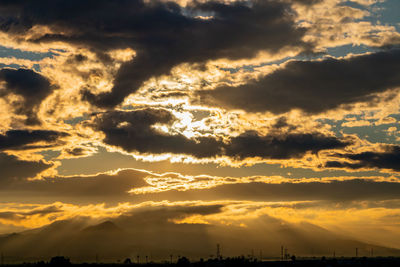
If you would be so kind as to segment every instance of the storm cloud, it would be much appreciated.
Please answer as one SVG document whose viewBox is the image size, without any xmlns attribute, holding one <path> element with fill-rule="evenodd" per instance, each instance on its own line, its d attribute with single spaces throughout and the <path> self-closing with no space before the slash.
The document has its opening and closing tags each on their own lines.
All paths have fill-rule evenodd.
<svg viewBox="0 0 400 267">
<path fill-rule="evenodd" d="M 299 133 L 275 134 L 263 136 L 254 131 L 249 132 L 245 132 L 238 136 L 229 138 L 229 141 L 223 141 L 221 138 L 213 136 L 205 136 L 192 139 L 188 138 L 180 133 L 165 133 L 160 131 L 153 127 L 156 123 L 171 126 L 176 119 L 170 112 L 164 109 L 149 109 L 143 109 L 123 112 L 117 111 L 102 113 L 97 115 L 92 126 L 95 129 L 105 134 L 104 143 L 119 147 L 128 152 L 135 152 L 157 154 L 167 153 L 191 155 L 197 158 L 209 158 L 221 156 L 228 156 L 237 159 L 242 159 L 254 157 L 258 157 L 266 159 L 279 159 L 300 158 L 307 152 L 311 152 L 316 153 L 325 149 L 334 149 L 343 148 L 350 144 L 351 140 L 341 140 L 332 136 L 328 136 L 318 133 Z"/>
<path fill-rule="evenodd" d="M 219 106 L 228 109 L 240 109 L 250 112 L 262 112 L 269 111 L 276 114 L 284 113 L 294 109 L 299 109 L 307 113 L 314 114 L 337 108 L 344 104 L 372 101 L 376 99 L 376 93 L 383 92 L 400 86 L 400 74 L 398 70 L 400 66 L 400 49 L 385 51 L 342 59 L 329 58 L 318 61 L 292 61 L 274 72 L 258 80 L 253 80 L 246 84 L 235 87 L 224 85 L 212 90 L 198 92 L 201 103 L 212 106 Z"/>
<path fill-rule="evenodd" d="M 67 136 L 69 134 L 61 132 L 49 130 L 8 130 L 4 134 L 0 134 L 0 151 L 5 150 L 19 150 L 37 148 L 42 148 L 51 147 L 55 145 L 59 142 L 59 138 Z M 42 144 L 35 144 L 40 142 Z"/>
<path fill-rule="evenodd" d="M 14 94 L 22 97 L 22 100 L 16 100 L 11 102 L 11 105 L 17 114 L 24 115 L 26 116 L 25 124 L 30 125 L 36 125 L 41 123 L 37 115 L 38 109 L 43 100 L 47 98 L 57 87 L 51 84 L 49 80 L 40 74 L 30 69 L 13 69 L 5 68 L 0 70 L 0 82 L 4 82 L 0 86 L 0 97 L 4 97 L 10 94 Z"/>
<path fill-rule="evenodd" d="M 335 154 L 335 156 L 349 160 L 353 162 L 330 161 L 326 163 L 325 167 L 332 168 L 346 168 L 355 170 L 360 169 L 372 169 L 376 168 L 381 169 L 387 169 L 395 171 L 400 171 L 400 146 L 386 146 L 384 152 L 376 152 L 370 151 L 352 154 Z"/>
<path fill-rule="evenodd" d="M 182 63 L 203 63 L 209 60 L 223 58 L 236 59 L 253 57 L 260 51 L 276 52 L 287 46 L 310 47 L 301 40 L 306 31 L 294 22 L 294 13 L 289 2 L 270 0 L 237 1 L 230 3 L 211 1 L 204 3 L 194 1 L 184 8 L 174 2 L 160 1 L 128 0 L 109 1 L 105 0 L 47 0 L 35 1 L 22 0 L 18 1 L 3 1 L 0 5 L 0 30 L 15 35 L 24 33 L 36 26 L 47 26 L 55 33 L 44 33 L 29 40 L 36 43 L 59 41 L 89 48 L 105 61 L 110 59 L 105 52 L 115 49 L 131 48 L 137 52 L 134 59 L 123 64 L 116 75 L 111 92 L 107 92 L 96 95 L 86 88 L 83 92 L 83 98 L 100 107 L 113 107 L 119 104 L 130 94 L 135 92 L 149 78 L 169 73 L 171 68 Z M 315 1 L 298 1 L 309 5 Z"/>
<path fill-rule="evenodd" d="M 270 201 L 291 201 L 310 200 L 343 201 L 366 200 L 379 200 L 398 199 L 399 195 L 400 183 L 392 182 L 378 182 L 361 179 L 355 179 L 344 181 L 333 181 L 328 183 L 320 182 L 289 183 L 275 184 L 260 183 L 238 184 L 228 184 L 213 188 L 204 192 L 203 199 L 214 199 L 216 195 L 217 197 L 237 200 Z M 188 191 L 185 197 L 190 194 L 194 194 L 196 190 Z M 179 194 L 184 194 L 179 192 Z"/>
<path fill-rule="evenodd" d="M 149 153 L 160 154 L 164 153 L 185 154 L 189 154 L 199 158 L 212 157 L 221 154 L 221 142 L 212 137 L 200 137 L 196 140 L 190 139 L 179 133 L 174 134 L 164 133 L 152 127 L 155 123 L 171 125 L 176 119 L 169 111 L 162 109 L 150 109 L 145 109 L 126 112 L 121 112 L 117 111 L 104 113 L 98 116 L 95 120 L 94 127 L 105 134 L 105 138 L 103 141 L 107 144 L 117 146 L 122 148 L 126 151 L 131 152 L 136 151 L 142 153 Z"/>
<path fill-rule="evenodd" d="M 230 142 L 225 148 L 226 155 L 236 158 L 243 159 L 253 157 L 258 157 L 270 159 L 281 159 L 300 158 L 308 151 L 315 153 L 325 149 L 334 149 L 343 148 L 350 144 L 350 141 L 340 140 L 338 138 L 331 136 L 327 136 L 317 133 L 292 133 L 280 135 L 271 135 L 261 136 L 255 132 L 247 132 L 235 137 L 231 138 Z"/>
</svg>

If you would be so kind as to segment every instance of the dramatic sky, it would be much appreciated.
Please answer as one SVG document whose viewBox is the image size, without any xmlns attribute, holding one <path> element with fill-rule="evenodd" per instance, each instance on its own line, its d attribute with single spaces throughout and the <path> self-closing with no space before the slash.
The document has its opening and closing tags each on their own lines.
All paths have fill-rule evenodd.
<svg viewBox="0 0 400 267">
<path fill-rule="evenodd" d="M 400 18 L 400 0 L 60 0 L 1 0 L 0 5 L 0 234 L 42 227 L 61 220 L 85 220 L 92 224 L 110 220 L 117 223 L 132 215 L 134 222 L 145 220 L 146 224 L 131 224 L 139 229 L 145 225 L 156 232 L 166 225 L 175 231 L 194 232 L 201 228 L 205 235 L 213 236 L 211 229 L 224 229 L 228 236 L 232 229 L 255 229 L 261 225 L 272 230 L 275 224 L 297 226 L 311 225 L 354 240 L 400 249 Z M 262 242 L 254 236 L 246 241 Z M 230 244 L 221 244 L 228 252 Z"/>
</svg>

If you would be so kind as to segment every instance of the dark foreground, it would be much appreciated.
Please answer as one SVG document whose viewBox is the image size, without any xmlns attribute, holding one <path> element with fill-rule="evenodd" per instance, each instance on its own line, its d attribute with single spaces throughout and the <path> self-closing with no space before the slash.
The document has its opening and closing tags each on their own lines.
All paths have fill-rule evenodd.
<svg viewBox="0 0 400 267">
<path fill-rule="evenodd" d="M 218 260 L 214 259 L 204 261 L 202 260 L 194 262 L 191 262 L 187 259 L 183 257 L 174 263 L 167 262 L 161 263 L 133 263 L 130 259 L 126 259 L 123 263 L 117 263 L 113 264 L 109 263 L 83 263 L 75 264 L 70 262 L 69 259 L 61 257 L 55 257 L 48 262 L 26 263 L 22 264 L 2 265 L 3 266 L 14 266 L 12 267 L 21 266 L 49 266 L 47 267 L 56 266 L 88 266 L 116 267 L 123 266 L 158 267 L 220 267 L 229 266 L 234 267 L 238 266 L 261 267 L 275 267 L 298 266 L 324 267 L 343 266 L 375 266 L 379 267 L 396 266 L 396 267 L 400 266 L 400 258 L 390 257 L 362 258 L 333 258 L 327 259 L 323 258 L 303 259 L 298 259 L 283 261 L 261 261 L 251 260 L 244 258 L 230 258 Z"/>
</svg>

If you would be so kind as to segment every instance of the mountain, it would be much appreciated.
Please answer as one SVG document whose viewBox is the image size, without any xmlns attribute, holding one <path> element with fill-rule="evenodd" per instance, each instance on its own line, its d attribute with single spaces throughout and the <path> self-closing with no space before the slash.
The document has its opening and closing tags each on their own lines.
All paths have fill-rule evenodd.
<svg viewBox="0 0 400 267">
<path fill-rule="evenodd" d="M 81 231 L 83 232 L 97 234 L 98 234 L 105 233 L 103 234 L 110 233 L 114 233 L 122 231 L 122 229 L 115 225 L 113 222 L 109 221 L 105 221 L 105 222 L 95 225 L 86 227 L 86 228 Z"/>
<path fill-rule="evenodd" d="M 400 256 L 400 250 L 367 244 L 356 240 L 350 240 L 310 223 L 291 224 L 265 215 L 245 226 L 194 224 L 176 224 L 166 220 L 161 220 L 151 223 L 135 216 L 124 216 L 92 225 L 86 220 L 78 219 L 55 222 L 42 228 L 0 236 L 0 250 L 5 257 L 6 263 L 22 261 L 47 260 L 54 255 L 63 255 L 71 258 L 72 262 L 81 262 L 86 261 L 93 262 L 97 259 L 102 262 L 122 260 L 128 257 L 136 260 L 138 254 L 142 263 L 147 255 L 149 260 L 168 260 L 171 254 L 175 256 L 182 255 L 197 259 L 201 257 L 207 258 L 211 255 L 215 256 L 216 244 L 220 243 L 222 256 L 228 256 L 249 255 L 253 249 L 257 254 L 262 249 L 264 257 L 279 257 L 282 244 L 288 249 L 288 253 L 300 256 L 331 256 L 335 250 L 336 256 L 354 256 L 356 247 L 360 256 L 368 256 L 372 248 L 375 255 L 385 256 L 390 255 Z"/>
</svg>

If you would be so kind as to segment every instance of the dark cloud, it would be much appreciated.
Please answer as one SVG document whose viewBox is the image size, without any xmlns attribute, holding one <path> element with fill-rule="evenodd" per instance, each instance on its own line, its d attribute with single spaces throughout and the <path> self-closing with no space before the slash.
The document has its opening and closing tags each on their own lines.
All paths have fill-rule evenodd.
<svg viewBox="0 0 400 267">
<path fill-rule="evenodd" d="M 54 165 L 52 165 L 41 162 L 22 162 L 14 163 L 11 158 L 4 162 L 0 153 L 0 167 L 4 167 L 5 163 L 9 166 L 3 176 L 0 176 L 0 201 L 12 202 L 16 201 L 41 202 L 44 198 L 51 203 L 58 201 L 62 201 L 79 204 L 86 203 L 113 203 L 115 204 L 129 200 L 135 200 L 142 197 L 140 196 L 130 197 L 129 191 L 134 188 L 150 186 L 145 180 L 150 174 L 145 171 L 130 169 L 121 170 L 117 173 L 101 173 L 89 176 L 75 176 L 65 177 L 59 176 L 43 177 L 42 179 L 30 180 L 26 179 Z"/>
<path fill-rule="evenodd" d="M 62 211 L 60 208 L 54 205 L 50 206 L 49 206 L 42 208 L 35 209 L 28 212 L 25 212 L 21 214 L 25 216 L 39 215 L 43 216 L 44 215 L 55 213 Z"/>
<path fill-rule="evenodd" d="M 335 156 L 354 161 L 352 162 L 330 161 L 326 163 L 325 167 L 332 168 L 344 168 L 356 170 L 357 169 L 366 168 L 370 169 L 374 168 L 383 169 L 389 169 L 395 171 L 400 171 L 400 146 L 386 146 L 384 152 L 370 152 L 372 151 L 358 153 L 354 154 L 335 154 Z"/>
<path fill-rule="evenodd" d="M 243 198 L 250 199 L 274 199 L 275 201 L 280 199 L 291 200 L 326 200 L 341 201 L 375 199 L 395 199 L 399 198 L 400 183 L 392 182 L 378 182 L 360 179 L 353 179 L 355 180 L 341 181 L 335 181 L 327 183 L 320 182 L 302 183 L 298 184 L 294 183 L 272 184 L 264 184 L 256 183 L 248 186 L 247 191 L 244 187 L 240 190 L 241 185 L 233 186 L 228 185 L 224 188 L 220 188 L 222 194 L 224 191 L 227 195 L 229 190 L 232 190 Z M 254 193 L 254 197 L 250 196 Z"/>
<path fill-rule="evenodd" d="M 250 157 L 259 157 L 269 159 L 286 159 L 294 157 L 301 157 L 307 152 L 317 153 L 321 150 L 328 149 L 343 148 L 351 143 L 348 141 L 340 140 L 335 137 L 327 136 L 317 133 L 308 133 L 276 134 L 264 136 L 260 136 L 257 132 L 246 132 L 236 137 L 232 137 L 227 141 L 223 141 L 216 137 L 199 137 L 194 139 L 190 139 L 180 133 L 172 134 L 159 131 L 153 127 L 156 123 L 171 125 L 176 119 L 169 111 L 162 109 L 144 109 L 126 112 L 116 111 L 99 114 L 94 121 L 93 127 L 106 135 L 103 141 L 107 144 L 119 147 L 129 152 L 134 152 L 158 154 L 164 153 L 185 154 L 199 158 L 223 156 L 227 156 L 239 159 L 244 159 Z"/>
<path fill-rule="evenodd" d="M 142 153 L 150 153 L 159 154 L 163 153 L 188 154 L 199 158 L 212 157 L 221 154 L 221 142 L 211 137 L 200 137 L 195 140 L 189 139 L 183 135 L 178 133 L 174 135 L 167 133 L 163 133 L 151 127 L 156 123 L 171 125 L 176 119 L 169 111 L 162 109 L 143 109 L 127 112 L 121 112 L 117 111 L 104 113 L 96 118 L 94 127 L 105 134 L 104 142 L 110 145 L 118 146 L 129 152 L 136 151 Z"/>
<path fill-rule="evenodd" d="M 126 169 L 114 174 L 101 173 L 92 176 L 52 177 L 31 181 L 25 179 L 9 180 L 0 187 L 0 201 L 10 201 L 14 198 L 20 200 L 39 201 L 44 198 L 50 203 L 56 201 L 81 204 L 86 203 L 104 203 L 113 204 L 129 201 L 133 203 L 138 203 L 146 201 L 161 201 L 165 200 L 176 201 L 200 200 L 205 201 L 225 200 L 244 201 L 271 201 L 275 202 L 286 201 L 326 201 L 330 203 L 320 203 L 314 204 L 319 207 L 333 203 L 341 203 L 352 206 L 351 201 L 380 201 L 395 200 L 400 198 L 400 182 L 383 182 L 360 178 L 356 178 L 348 180 L 335 180 L 327 182 L 321 181 L 308 182 L 307 180 L 300 181 L 286 182 L 279 184 L 274 184 L 258 182 L 242 183 L 238 179 L 236 184 L 224 184 L 211 188 L 182 191 L 173 190 L 161 192 L 141 194 L 128 194 L 130 190 L 152 186 L 146 182 L 145 177 L 159 177 L 159 175 L 133 169 Z M 219 206 L 209 206 L 209 209 L 194 208 L 190 207 L 186 210 L 181 207 L 173 212 L 173 217 L 179 217 L 185 213 L 208 214 L 220 208 Z M 193 177 L 198 182 L 210 183 L 203 177 Z M 143 222 L 154 220 L 143 214 Z M 171 218 L 158 216 L 159 220 L 167 220 Z M 160 208 L 160 215 L 165 208 Z M 172 173 L 167 175 L 173 179 Z"/>
<path fill-rule="evenodd" d="M 72 147 L 70 148 L 64 148 L 63 153 L 68 157 L 66 158 L 81 157 L 85 157 L 90 155 L 94 153 L 94 151 L 86 147 Z"/>
<path fill-rule="evenodd" d="M 142 208 L 138 208 L 129 213 L 124 214 L 124 215 L 118 218 L 118 223 L 121 225 L 128 225 L 132 223 L 132 219 L 136 220 L 135 221 L 135 225 L 140 226 L 138 225 L 162 224 L 171 223 L 171 219 L 182 219 L 191 215 L 203 215 L 216 214 L 221 212 L 222 208 L 224 208 L 224 204 L 217 204 L 213 205 L 193 205 L 161 206 L 157 206 L 150 208 L 145 206 Z"/>
<path fill-rule="evenodd" d="M 87 154 L 87 150 L 83 149 L 85 148 L 79 147 L 75 147 L 77 148 L 68 149 L 70 148 L 65 149 L 65 152 L 70 155 L 73 156 L 83 156 Z"/>
<path fill-rule="evenodd" d="M 238 1 L 231 3 L 225 3 L 218 1 L 210 1 L 203 3 L 195 1 L 186 8 L 182 8 L 177 3 L 162 1 L 126 0 L 111 1 L 105 0 L 47 0 L 35 1 L 22 0 L 18 1 L 2 1 L 0 5 L 0 29 L 9 33 L 22 34 L 36 25 L 47 25 L 55 34 L 44 34 L 30 41 L 37 42 L 61 41 L 90 48 L 104 60 L 110 60 L 104 52 L 113 49 L 130 47 L 137 51 L 136 57 L 131 61 L 123 64 L 117 74 L 111 92 L 94 95 L 88 90 L 84 90 L 83 95 L 85 99 L 100 107 L 112 107 L 121 103 L 125 97 L 134 92 L 150 77 L 168 73 L 175 66 L 181 63 L 202 63 L 211 59 L 226 58 L 235 59 L 252 57 L 262 50 L 275 52 L 286 46 L 305 46 L 301 39 L 306 31 L 296 25 L 290 3 L 277 0 L 264 0 Z M 202 19 L 197 16 L 213 16 L 208 19 Z"/>
<path fill-rule="evenodd" d="M 6 183 L 10 183 L 10 181 L 17 181 L 26 178 L 33 177 L 45 170 L 53 166 L 53 164 L 42 161 L 28 161 L 19 159 L 15 156 L 6 154 L 4 153 L 0 153 L 0 184 Z"/>
<path fill-rule="evenodd" d="M 48 196 L 70 196 L 73 198 L 84 198 L 97 197 L 97 199 L 104 199 L 110 197 L 115 197 L 117 198 L 122 196 L 126 197 L 130 189 L 149 185 L 144 180 L 145 177 L 149 176 L 149 173 L 138 170 L 127 169 L 119 171 L 117 174 L 110 174 L 104 173 L 91 176 L 56 177 L 47 178 L 37 181 L 26 182 L 23 184 L 15 184 L 14 189 L 29 188 L 33 192 L 38 192 L 39 195 L 45 194 Z"/>
<path fill-rule="evenodd" d="M 26 115 L 26 124 L 31 125 L 40 124 L 40 120 L 37 116 L 38 109 L 43 100 L 49 96 L 56 87 L 57 86 L 52 85 L 48 79 L 33 70 L 27 69 L 10 69 L 6 68 L 0 70 L 0 82 L 4 82 L 4 87 L 0 89 L 0 97 L 11 94 L 15 94 L 22 97 L 22 101 L 17 100 L 11 103 L 12 106 L 17 114 Z"/>
<path fill-rule="evenodd" d="M 328 58 L 321 61 L 291 61 L 284 67 L 258 80 L 236 87 L 222 86 L 212 90 L 203 91 L 199 93 L 200 100 L 203 104 L 219 106 L 229 109 L 241 109 L 251 112 L 263 112 L 268 111 L 279 114 L 295 109 L 299 109 L 309 113 L 318 113 L 333 109 L 345 104 L 376 100 L 376 93 L 383 92 L 400 86 L 400 75 L 397 71 L 400 67 L 400 49 L 380 52 L 343 59 Z"/>
<path fill-rule="evenodd" d="M 34 209 L 30 211 L 24 212 L 13 211 L 9 212 L 0 212 L 0 219 L 3 219 L 16 221 L 25 219 L 31 216 L 36 216 L 34 215 L 42 216 L 55 213 L 57 213 L 63 211 L 56 206 L 46 206 L 48 207 Z"/>
<path fill-rule="evenodd" d="M 261 136 L 254 132 L 248 132 L 236 137 L 232 138 L 229 144 L 225 148 L 225 154 L 232 157 L 242 159 L 253 157 L 258 157 L 270 159 L 281 159 L 300 158 L 308 151 L 315 153 L 325 149 L 334 149 L 343 148 L 350 144 L 350 142 L 342 141 L 335 137 L 326 136 L 318 133 L 299 133 L 270 136 Z"/>
<path fill-rule="evenodd" d="M 0 219 L 11 220 L 18 220 L 19 218 L 19 216 L 14 212 L 0 212 Z"/>
<path fill-rule="evenodd" d="M 15 150 L 35 148 L 40 148 L 51 147 L 57 144 L 59 138 L 67 136 L 66 133 L 48 130 L 10 130 L 5 132 L 5 134 L 0 134 L 0 150 Z M 38 142 L 46 143 L 37 145 Z"/>
<path fill-rule="evenodd" d="M 293 2 L 304 5 L 313 5 L 321 2 L 324 0 L 292 0 L 292 2 Z"/>
<path fill-rule="evenodd" d="M 226 184 L 207 189 L 194 189 L 186 191 L 171 191 L 149 194 L 148 198 L 160 200 L 167 199 L 172 201 L 187 200 L 195 200 L 199 199 L 206 201 L 222 200 L 227 199 L 241 201 L 271 201 L 275 202 L 284 201 L 325 201 L 333 203 L 338 203 L 351 201 L 376 200 L 395 200 L 400 198 L 400 183 L 394 182 L 379 182 L 361 178 L 342 181 L 339 180 L 327 182 L 287 182 L 279 184 L 273 184 L 257 182 L 249 183 Z M 320 202 L 318 206 L 324 206 Z"/>
</svg>

